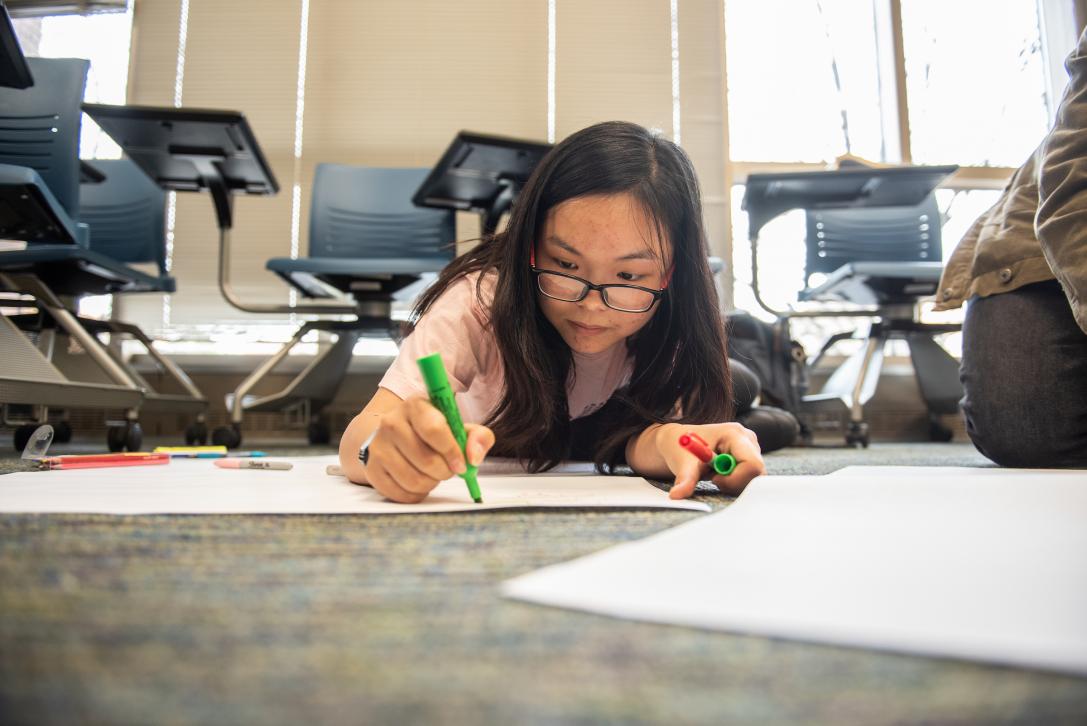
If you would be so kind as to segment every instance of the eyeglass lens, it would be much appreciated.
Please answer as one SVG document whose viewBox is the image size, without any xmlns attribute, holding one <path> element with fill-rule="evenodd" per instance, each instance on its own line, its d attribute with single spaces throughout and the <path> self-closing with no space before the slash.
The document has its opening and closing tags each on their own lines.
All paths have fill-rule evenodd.
<svg viewBox="0 0 1087 726">
<path fill-rule="evenodd" d="M 602 291 L 605 303 L 610 307 L 624 311 L 640 312 L 649 309 L 656 298 L 651 292 L 629 287 L 616 286 L 618 287 L 605 287 Z M 578 301 L 584 297 L 589 288 L 583 282 L 561 275 L 543 272 L 538 275 L 540 290 L 548 296 L 565 301 Z"/>
</svg>

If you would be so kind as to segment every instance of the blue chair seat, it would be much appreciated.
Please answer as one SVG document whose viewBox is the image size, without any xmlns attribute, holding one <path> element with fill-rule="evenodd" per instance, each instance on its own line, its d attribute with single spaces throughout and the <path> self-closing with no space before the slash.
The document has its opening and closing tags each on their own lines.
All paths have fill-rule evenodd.
<svg viewBox="0 0 1087 726">
<path fill-rule="evenodd" d="M 797 297 L 801 300 L 841 300 L 856 304 L 877 305 L 914 302 L 919 298 L 935 294 L 943 268 L 942 263 L 933 261 L 859 261 L 847 263 L 830 273 L 820 285 L 801 291 Z"/>
<path fill-rule="evenodd" d="M 304 272 L 316 275 L 333 275 L 356 276 L 399 274 L 409 274 L 416 275 L 429 272 L 438 272 L 448 264 L 448 258 L 383 258 L 374 260 L 351 258 L 318 258 L 310 257 L 297 259 L 287 258 L 273 258 L 268 260 L 266 264 L 267 269 L 278 274 L 297 272 Z"/>
<path fill-rule="evenodd" d="M 447 257 L 423 257 L 413 258 L 382 258 L 376 259 L 325 257 L 287 258 L 271 258 L 266 263 L 266 268 L 275 273 L 308 298 L 337 298 L 360 290 L 359 284 L 368 277 L 382 281 L 381 288 L 391 292 L 413 280 L 421 274 L 439 272 L 449 261 Z M 388 285 L 384 282 L 393 278 L 412 278 L 412 280 L 400 279 L 396 284 Z"/>
<path fill-rule="evenodd" d="M 87 245 L 86 229 L 79 226 L 69 215 L 37 172 L 28 167 L 0 163 L 0 239 L 24 240 L 31 244 L 44 243 L 50 244 Z"/>
<path fill-rule="evenodd" d="M 11 273 L 32 273 L 44 282 L 55 293 L 66 296 L 109 294 L 121 292 L 150 292 L 173 293 L 176 287 L 174 278 L 167 276 L 157 276 L 149 275 L 109 257 L 79 246 L 71 245 L 43 245 L 28 248 L 24 250 L 0 252 L 0 270 Z"/>
</svg>

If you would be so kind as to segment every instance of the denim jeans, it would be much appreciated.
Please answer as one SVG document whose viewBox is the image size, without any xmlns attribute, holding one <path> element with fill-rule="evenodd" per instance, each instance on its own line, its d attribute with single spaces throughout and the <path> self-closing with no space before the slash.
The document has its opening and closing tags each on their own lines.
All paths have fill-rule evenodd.
<svg viewBox="0 0 1087 726">
<path fill-rule="evenodd" d="M 1038 468 L 1087 467 L 1087 335 L 1077 326 L 1060 285 L 1056 280 L 1028 285 L 1014 291 L 969 301 L 963 328 L 963 354 L 960 375 L 965 391 L 962 403 L 968 433 L 979 452 L 1001 466 Z"/>
</svg>

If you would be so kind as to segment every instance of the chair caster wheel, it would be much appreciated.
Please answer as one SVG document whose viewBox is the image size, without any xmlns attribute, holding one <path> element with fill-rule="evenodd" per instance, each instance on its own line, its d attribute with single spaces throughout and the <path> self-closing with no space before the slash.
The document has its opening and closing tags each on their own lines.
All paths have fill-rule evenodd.
<svg viewBox="0 0 1087 726">
<path fill-rule="evenodd" d="M 53 426 L 54 430 L 54 441 L 57 443 L 69 443 L 71 440 L 73 432 L 72 428 L 69 422 L 64 419 Z"/>
<path fill-rule="evenodd" d="M 322 421 L 312 421 L 307 428 L 307 436 L 308 440 L 311 445 L 326 445 L 330 443 L 331 437 L 330 426 L 326 423 Z"/>
<path fill-rule="evenodd" d="M 213 430 L 211 437 L 212 444 L 226 447 L 230 449 L 236 448 L 241 444 L 242 438 L 240 427 L 235 424 L 228 426 L 218 427 Z"/>
<path fill-rule="evenodd" d="M 868 424 L 863 422 L 859 423 L 851 422 L 845 437 L 847 446 L 855 447 L 859 445 L 864 448 L 868 448 L 870 442 Z"/>
<path fill-rule="evenodd" d="M 15 451 L 22 453 L 29 442 L 33 432 L 37 429 L 37 425 L 31 424 L 24 424 L 19 426 L 14 430 L 13 439 L 13 444 Z"/>
<path fill-rule="evenodd" d="M 935 417 L 930 417 L 929 428 L 929 437 L 930 441 L 944 443 L 951 442 L 953 438 L 953 430 L 943 424 Z"/>
<path fill-rule="evenodd" d="M 208 438 L 208 430 L 206 424 L 202 422 L 195 422 L 187 427 L 184 434 L 186 446 L 202 445 L 206 445 Z"/>
<path fill-rule="evenodd" d="M 130 421 L 123 424 L 110 426 L 107 430 L 107 444 L 110 452 L 128 451 L 132 452 L 139 451 L 142 444 L 142 428 L 137 421 Z"/>
</svg>

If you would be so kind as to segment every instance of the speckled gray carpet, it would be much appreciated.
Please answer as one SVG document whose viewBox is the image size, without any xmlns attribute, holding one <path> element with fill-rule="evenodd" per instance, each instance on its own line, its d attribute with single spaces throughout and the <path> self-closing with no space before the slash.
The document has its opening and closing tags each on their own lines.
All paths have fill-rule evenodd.
<svg viewBox="0 0 1087 726">
<path fill-rule="evenodd" d="M 509 577 L 656 532 L 703 515 L 688 512 L 563 510 L 396 516 L 176 516 L 0 515 L 0 724 L 437 723 L 441 724 L 664 723 L 1087 723 L 1087 680 L 1036 672 L 636 623 L 502 600 L 496 587 Z M 985 465 L 968 445 L 881 445 L 865 450 L 791 449 L 768 456 L 770 473 L 826 473 L 850 464 Z M 737 553 L 691 552 L 693 558 L 731 557 Z M 709 494 L 701 499 L 719 508 L 730 500 Z M 10 460 L 0 461 L 0 472 L 23 468 Z"/>
</svg>

